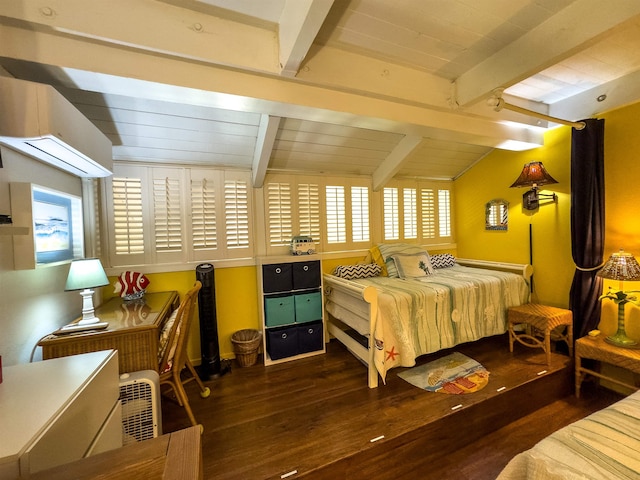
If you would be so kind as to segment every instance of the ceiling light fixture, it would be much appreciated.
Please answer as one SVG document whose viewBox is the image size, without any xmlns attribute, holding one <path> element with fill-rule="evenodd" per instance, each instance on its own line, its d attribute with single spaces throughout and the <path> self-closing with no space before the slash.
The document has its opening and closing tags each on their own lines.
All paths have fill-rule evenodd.
<svg viewBox="0 0 640 480">
<path fill-rule="evenodd" d="M 540 197 L 544 197 L 554 202 L 558 201 L 555 193 L 550 194 L 540 193 L 537 188 L 542 185 L 558 183 L 554 178 L 549 175 L 541 162 L 536 161 L 525 164 L 521 173 L 517 180 L 509 187 L 532 187 L 528 191 L 523 194 L 523 208 L 527 210 L 536 210 L 540 204 Z"/>
</svg>

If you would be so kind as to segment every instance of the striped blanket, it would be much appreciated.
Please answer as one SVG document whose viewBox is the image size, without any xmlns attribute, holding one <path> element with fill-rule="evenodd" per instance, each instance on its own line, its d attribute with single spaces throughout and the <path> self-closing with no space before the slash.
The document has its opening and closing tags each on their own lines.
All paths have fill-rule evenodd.
<svg viewBox="0 0 640 480">
<path fill-rule="evenodd" d="M 455 265 L 449 268 L 437 269 L 434 274 L 416 279 L 403 279 L 383 277 L 377 277 L 355 280 L 359 284 L 375 286 L 378 291 L 378 316 L 375 320 L 376 367 L 384 381 L 388 369 L 398 366 L 410 367 L 415 365 L 415 359 L 421 355 L 431 353 L 485 337 L 504 333 L 507 329 L 507 308 L 528 302 L 529 287 L 521 276 L 511 273 Z"/>
<path fill-rule="evenodd" d="M 640 391 L 608 407 L 557 431 L 537 444 L 531 449 L 514 457 L 500 474 L 497 480 L 597 480 L 640 479 Z"/>
</svg>

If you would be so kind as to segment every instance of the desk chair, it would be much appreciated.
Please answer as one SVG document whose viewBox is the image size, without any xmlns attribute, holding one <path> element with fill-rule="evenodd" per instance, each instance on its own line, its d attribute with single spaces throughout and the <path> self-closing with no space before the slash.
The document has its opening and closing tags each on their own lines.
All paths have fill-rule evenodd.
<svg viewBox="0 0 640 480">
<path fill-rule="evenodd" d="M 200 281 L 196 281 L 194 287 L 187 292 L 178 308 L 167 322 L 163 331 L 163 337 L 167 342 L 161 341 L 159 357 L 160 386 L 166 385 L 170 387 L 162 395 L 173 391 L 180 406 L 184 407 L 193 426 L 198 425 L 192 411 L 183 385 L 195 379 L 200 388 L 200 394 L 203 399 L 210 395 L 210 389 L 204 385 L 195 370 L 187 355 L 187 341 L 198 293 L 202 285 Z M 185 378 L 181 376 L 182 372 L 186 367 Z M 200 426 L 202 431 L 204 427 Z"/>
</svg>

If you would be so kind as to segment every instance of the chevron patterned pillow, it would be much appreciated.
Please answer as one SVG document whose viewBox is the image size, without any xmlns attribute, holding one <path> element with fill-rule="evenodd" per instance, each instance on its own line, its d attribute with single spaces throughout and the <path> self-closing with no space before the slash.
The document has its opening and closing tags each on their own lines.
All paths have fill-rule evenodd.
<svg viewBox="0 0 640 480">
<path fill-rule="evenodd" d="M 432 266 L 436 269 L 440 269 L 455 266 L 455 257 L 450 254 L 435 254 L 430 257 Z"/>
<path fill-rule="evenodd" d="M 348 280 L 380 276 L 381 272 L 381 266 L 375 263 L 368 264 L 340 265 L 336 267 L 333 273 L 334 275 Z"/>
</svg>

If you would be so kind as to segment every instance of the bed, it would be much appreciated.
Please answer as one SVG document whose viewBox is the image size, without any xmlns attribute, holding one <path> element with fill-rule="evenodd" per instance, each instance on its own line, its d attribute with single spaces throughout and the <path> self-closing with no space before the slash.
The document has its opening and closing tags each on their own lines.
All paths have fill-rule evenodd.
<svg viewBox="0 0 640 480">
<path fill-rule="evenodd" d="M 511 460 L 500 474 L 497 480 L 569 480 L 573 479 L 592 480 L 640 479 L 640 392 L 636 392 L 612 405 L 561 429 L 542 440 L 531 449 L 519 454 Z"/>
<path fill-rule="evenodd" d="M 435 259 L 416 247 L 411 247 L 412 253 L 388 254 L 388 250 L 383 250 L 382 258 L 389 270 L 386 277 L 374 269 L 370 275 L 353 273 L 357 266 L 344 267 L 351 275 L 343 275 L 339 266 L 333 274 L 324 274 L 324 287 L 327 328 L 330 335 L 342 343 L 367 366 L 369 388 L 377 388 L 380 378 L 384 382 L 390 368 L 415 366 L 416 357 L 507 331 L 506 314 L 508 308 L 529 302 L 529 285 L 532 269 L 530 265 L 455 259 L 449 255 L 447 264 L 438 268 L 424 268 L 426 262 Z M 390 260 L 398 259 L 398 255 L 406 255 L 415 265 L 392 271 Z M 364 263 L 364 269 L 369 267 L 378 262 Z M 423 275 L 417 270 L 430 270 Z"/>
</svg>

